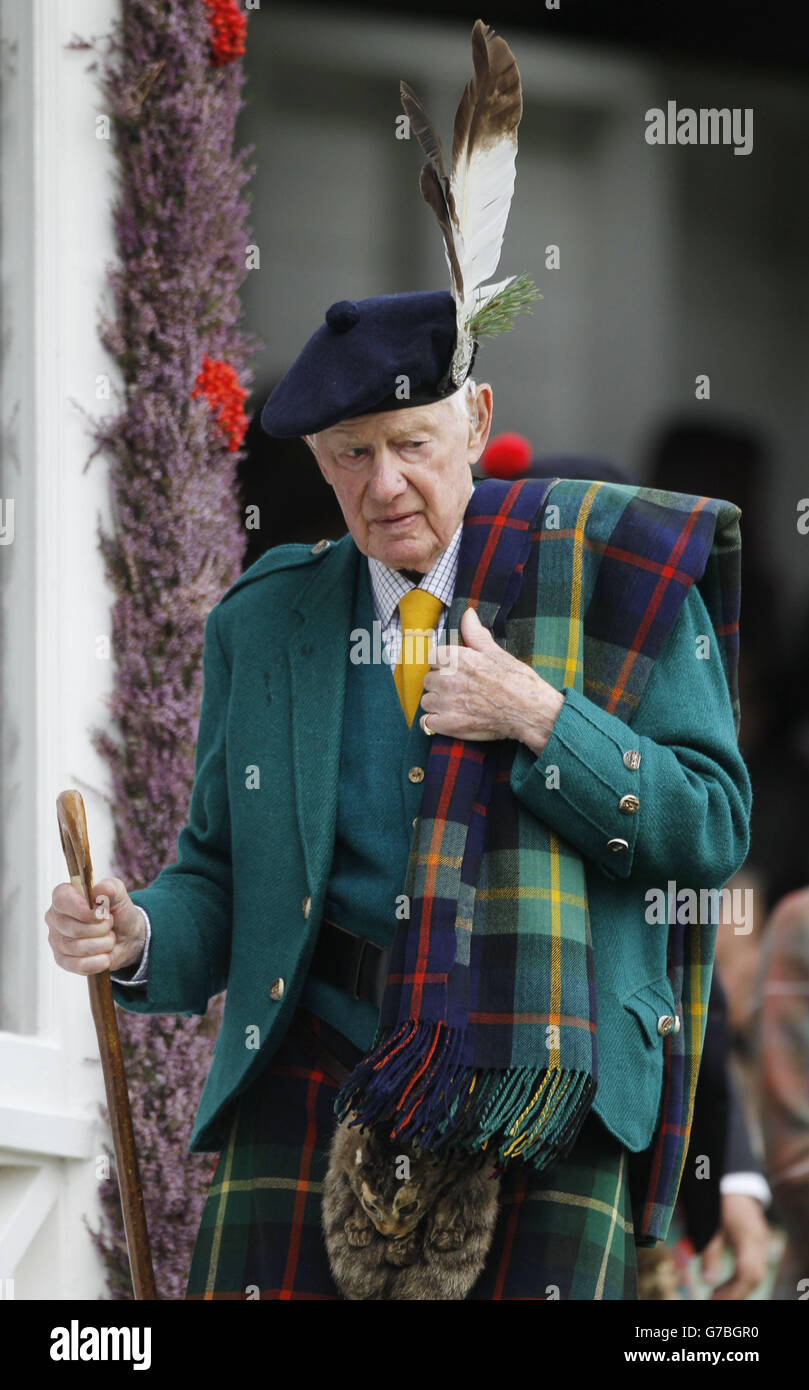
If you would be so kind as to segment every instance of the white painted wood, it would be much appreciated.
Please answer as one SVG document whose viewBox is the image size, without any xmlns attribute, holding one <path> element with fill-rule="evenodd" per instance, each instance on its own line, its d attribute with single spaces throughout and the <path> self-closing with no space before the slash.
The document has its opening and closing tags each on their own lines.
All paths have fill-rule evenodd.
<svg viewBox="0 0 809 1390">
<path fill-rule="evenodd" d="M 11 1161 L 15 1150 L 24 1155 L 39 1157 L 49 1156 L 87 1160 L 95 1156 L 95 1127 L 92 1122 L 71 1114 L 24 1108 L 0 1107 L 2 1146 L 0 1150 L 0 1166 Z"/>
<path fill-rule="evenodd" d="M 2 32 L 18 39 L 17 90 L 8 94 L 19 119 L 19 206 L 25 238 L 13 271 L 3 250 L 4 309 L 8 300 L 14 369 L 4 385 L 2 427 L 4 443 L 9 439 L 8 406 L 18 397 L 16 425 L 10 432 L 17 449 L 19 563 L 11 601 L 17 615 L 13 705 L 23 773 L 18 790 L 18 812 L 2 826 L 11 853 L 6 860 L 1 897 L 13 906 L 13 947 L 1 957 L 10 964 L 17 1007 L 5 1011 L 0 1039 L 0 1211 L 7 1215 L 0 1250 L 0 1278 L 14 1277 L 17 1297 L 103 1297 L 103 1270 L 82 1223 L 83 1214 L 98 1224 L 98 1189 L 95 1161 L 104 1133 L 97 1117 L 103 1086 L 86 980 L 57 970 L 43 920 L 53 886 L 67 877 L 57 829 L 55 799 L 60 790 L 75 785 L 84 795 L 96 877 L 108 873 L 111 841 L 106 768 L 90 744 L 91 729 L 105 724 L 112 663 L 95 659 L 95 636 L 109 631 L 109 601 L 97 539 L 98 518 L 108 519 L 107 474 L 103 457 L 83 471 L 93 446 L 78 405 L 95 417 L 115 404 L 95 399 L 95 376 L 113 369 L 98 341 L 98 313 L 105 291 L 105 262 L 115 256 L 110 219 L 113 161 L 109 143 L 95 140 L 95 122 L 101 100 L 89 53 L 67 48 L 74 35 L 103 36 L 117 8 L 113 0 L 76 0 L 68 7 L 37 0 L 26 6 L 2 0 Z M 12 211 L 4 164 L 4 220 Z M 20 1173 L 27 1162 L 35 1178 L 23 1184 Z"/>
<path fill-rule="evenodd" d="M 59 1196 L 60 1185 L 56 1168 L 50 1164 L 35 1168 L 21 1166 L 3 1170 L 3 1182 L 0 1186 L 0 1267 L 14 1270 Z"/>
</svg>

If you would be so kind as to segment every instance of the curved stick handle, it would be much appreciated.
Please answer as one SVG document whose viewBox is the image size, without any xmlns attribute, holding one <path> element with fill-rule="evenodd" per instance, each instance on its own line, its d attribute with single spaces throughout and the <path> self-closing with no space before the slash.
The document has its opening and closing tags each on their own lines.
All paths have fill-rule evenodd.
<svg viewBox="0 0 809 1390">
<path fill-rule="evenodd" d="M 98 1040 L 111 1128 L 134 1295 L 136 1300 L 157 1300 L 125 1074 L 109 971 L 88 976 L 90 1003 Z M 92 868 L 83 800 L 80 792 L 70 789 L 57 796 L 57 815 L 62 845 L 71 882 L 85 897 L 90 907 L 94 907 Z"/>
</svg>

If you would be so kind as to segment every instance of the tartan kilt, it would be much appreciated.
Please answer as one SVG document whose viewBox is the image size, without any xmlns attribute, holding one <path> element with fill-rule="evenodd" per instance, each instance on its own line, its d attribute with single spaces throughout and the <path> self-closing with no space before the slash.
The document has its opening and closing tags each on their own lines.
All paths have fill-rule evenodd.
<svg viewBox="0 0 809 1390">
<path fill-rule="evenodd" d="M 194 1248 L 186 1293 L 186 1299 L 341 1300 L 331 1275 L 321 1227 L 321 1200 L 331 1138 L 336 1124 L 333 1106 L 339 1082 L 314 1063 L 289 1035 L 266 1068 L 238 1098 L 228 1138 L 213 1175 Z M 546 1173 L 537 1173 L 527 1165 L 511 1165 L 501 1177 L 501 1199 L 494 1238 L 483 1272 L 465 1300 L 637 1300 L 637 1266 L 627 1174 L 628 1153 L 591 1112 L 580 1132 L 572 1152 Z M 326 1047 L 345 1041 L 320 1019 L 317 1028 Z"/>
</svg>

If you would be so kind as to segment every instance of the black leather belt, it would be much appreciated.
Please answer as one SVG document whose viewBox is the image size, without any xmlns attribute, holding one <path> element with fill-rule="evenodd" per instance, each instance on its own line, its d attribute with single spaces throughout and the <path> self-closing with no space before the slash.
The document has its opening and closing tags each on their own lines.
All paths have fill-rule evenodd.
<svg viewBox="0 0 809 1390">
<path fill-rule="evenodd" d="M 388 971 L 390 948 L 382 948 L 366 938 L 361 937 L 323 918 L 310 968 L 310 973 L 355 997 L 380 1007 Z"/>
</svg>

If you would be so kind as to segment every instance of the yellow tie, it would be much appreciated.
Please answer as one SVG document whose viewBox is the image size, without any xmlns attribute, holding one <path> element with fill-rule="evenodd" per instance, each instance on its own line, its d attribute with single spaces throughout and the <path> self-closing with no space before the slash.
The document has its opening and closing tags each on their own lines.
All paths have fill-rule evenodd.
<svg viewBox="0 0 809 1390">
<path fill-rule="evenodd" d="M 424 634 L 430 633 L 435 642 L 435 629 L 442 611 L 442 601 L 423 589 L 413 588 L 401 597 L 398 604 L 402 629 L 402 648 L 401 657 L 394 673 L 395 684 L 408 724 L 411 725 L 422 696 L 424 676 L 429 668 L 427 655 L 431 640 Z"/>
</svg>

